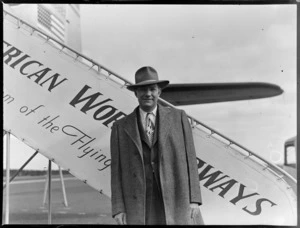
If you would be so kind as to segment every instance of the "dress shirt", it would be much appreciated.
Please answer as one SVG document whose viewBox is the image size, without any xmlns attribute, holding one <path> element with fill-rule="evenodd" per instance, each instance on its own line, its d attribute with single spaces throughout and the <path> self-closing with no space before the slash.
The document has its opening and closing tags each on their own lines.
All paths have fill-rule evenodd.
<svg viewBox="0 0 300 228">
<path fill-rule="evenodd" d="M 140 107 L 139 109 L 140 113 L 140 116 L 144 130 L 146 130 L 146 120 L 147 114 L 148 112 L 143 111 Z M 154 114 L 152 115 L 150 115 L 150 117 L 155 128 L 156 121 L 157 111 L 157 105 L 150 113 Z"/>
</svg>

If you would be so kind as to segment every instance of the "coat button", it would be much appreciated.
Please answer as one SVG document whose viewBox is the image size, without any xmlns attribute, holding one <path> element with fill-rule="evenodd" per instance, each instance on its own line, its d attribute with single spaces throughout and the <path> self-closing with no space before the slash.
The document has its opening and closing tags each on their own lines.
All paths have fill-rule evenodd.
<svg viewBox="0 0 300 228">
<path fill-rule="evenodd" d="M 136 195 L 135 195 L 133 195 L 133 199 L 135 199 L 136 201 L 137 197 Z"/>
<path fill-rule="evenodd" d="M 136 173 L 133 173 L 133 177 L 136 177 Z"/>
</svg>

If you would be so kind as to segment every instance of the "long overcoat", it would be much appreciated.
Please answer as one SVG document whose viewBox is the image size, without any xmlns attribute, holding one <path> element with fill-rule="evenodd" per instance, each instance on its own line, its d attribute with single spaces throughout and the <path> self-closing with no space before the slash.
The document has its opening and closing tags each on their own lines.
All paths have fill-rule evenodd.
<svg viewBox="0 0 300 228">
<path fill-rule="evenodd" d="M 184 111 L 173 108 L 164 107 L 158 104 L 158 113 L 159 117 L 158 134 L 159 168 L 160 181 L 167 224 L 194 224 L 190 216 L 191 210 L 189 206 L 191 202 L 202 204 L 197 167 L 195 148 L 191 129 L 186 115 Z M 121 212 L 125 212 L 127 216 L 127 224 L 145 224 L 145 210 L 146 188 L 145 172 L 143 165 L 143 157 L 142 144 L 138 126 L 137 107 L 132 113 L 120 120 L 115 122 L 112 128 L 111 139 L 111 173 L 112 205 L 112 214 L 115 215 Z"/>
</svg>

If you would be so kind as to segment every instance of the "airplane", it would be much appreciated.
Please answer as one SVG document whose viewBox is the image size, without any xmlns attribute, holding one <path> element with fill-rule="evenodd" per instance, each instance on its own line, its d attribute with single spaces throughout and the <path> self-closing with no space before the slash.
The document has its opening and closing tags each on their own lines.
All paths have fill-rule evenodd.
<svg viewBox="0 0 300 228">
<path fill-rule="evenodd" d="M 175 106 L 190 105 L 194 105 L 210 103 L 234 101 L 245 100 L 249 100 L 277 96 L 283 93 L 283 91 L 278 85 L 262 82 L 240 82 L 236 83 L 170 83 L 161 96 L 161 98 Z M 47 33 L 54 36 L 62 42 L 80 52 L 81 50 L 80 13 L 79 6 L 75 4 L 34 4 L 30 5 L 26 4 L 8 4 L 13 12 L 35 25 Z M 68 23 L 64 22 L 68 19 Z"/>
<path fill-rule="evenodd" d="M 113 122 L 125 115 L 136 106 L 136 101 L 133 95 L 124 87 L 131 82 L 65 44 L 58 37 L 51 35 L 13 14 L 11 9 L 5 8 L 4 33 L 4 98 L 5 111 L 4 128 L 5 132 L 9 132 L 57 164 L 66 169 L 75 176 L 101 193 L 109 196 L 110 192 L 109 179 L 109 139 L 110 127 Z M 203 206 L 203 216 L 206 224 L 226 224 L 233 221 L 237 224 L 273 224 L 294 225 L 296 220 L 296 180 L 287 173 L 265 159 L 194 118 L 189 116 L 197 151 L 197 159 L 199 175 L 199 182 L 203 189 L 203 195 L 208 203 Z M 207 103 L 254 99 L 280 95 L 283 91 L 279 86 L 267 83 L 242 82 L 240 83 L 170 84 L 164 91 L 162 98 L 158 102 L 168 106 L 193 105 Z M 19 112 L 12 111 L 14 106 L 20 106 Z M 45 10 L 52 7 L 43 5 Z M 19 76 L 21 75 L 32 73 L 26 77 Z M 87 154 L 89 149 L 94 154 Z M 39 63 L 47 67 L 43 69 Z M 29 71 L 24 73 L 24 67 Z M 215 216 L 219 218 L 217 222 Z M 71 72 L 72 77 L 68 76 Z"/>
</svg>

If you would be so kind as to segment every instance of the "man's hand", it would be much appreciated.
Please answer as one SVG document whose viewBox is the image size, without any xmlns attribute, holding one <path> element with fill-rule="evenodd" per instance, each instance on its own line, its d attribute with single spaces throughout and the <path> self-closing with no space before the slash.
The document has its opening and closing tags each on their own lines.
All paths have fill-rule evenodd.
<svg viewBox="0 0 300 228">
<path fill-rule="evenodd" d="M 204 225 L 204 222 L 200 211 L 200 207 L 199 207 L 200 205 L 196 203 L 192 203 L 190 204 L 191 212 L 191 218 L 193 221 L 194 225 Z"/>
<path fill-rule="evenodd" d="M 126 217 L 126 213 L 121 212 L 121 213 L 118 214 L 114 216 L 114 218 L 117 222 L 118 225 L 125 225 L 127 224 Z"/>
<path fill-rule="evenodd" d="M 191 218 L 195 218 L 197 213 L 199 213 L 199 209 L 200 211 L 199 206 L 197 203 L 191 203 L 190 206 L 191 210 L 192 208 L 191 213 Z"/>
</svg>

